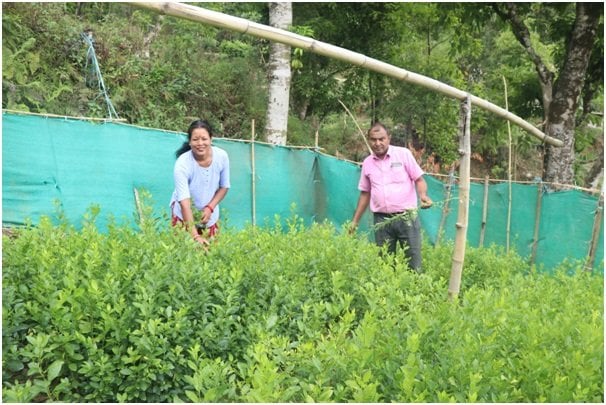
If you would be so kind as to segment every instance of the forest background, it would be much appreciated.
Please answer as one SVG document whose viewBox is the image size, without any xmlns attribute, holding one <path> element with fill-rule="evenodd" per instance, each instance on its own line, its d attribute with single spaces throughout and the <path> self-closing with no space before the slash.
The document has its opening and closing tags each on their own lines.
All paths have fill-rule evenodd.
<svg viewBox="0 0 606 405">
<path fill-rule="evenodd" d="M 135 125 L 183 132 L 192 120 L 206 117 L 218 130 L 218 137 L 250 139 L 254 124 L 258 140 L 265 140 L 264 129 L 268 105 L 268 70 L 270 45 L 268 41 L 158 14 L 121 3 L 2 3 L 2 105 L 4 109 L 82 117 L 107 117 L 107 106 L 98 86 L 82 33 L 93 35 L 95 51 L 107 91 L 119 117 Z M 545 124 L 545 84 L 537 60 L 556 82 L 565 64 L 570 34 L 577 10 L 574 3 L 518 3 L 517 16 L 527 30 L 535 58 L 522 46 L 511 18 L 489 3 L 292 3 L 293 24 L 290 30 L 436 79 L 502 106 L 540 128 Z M 291 52 L 291 83 L 287 141 L 289 145 L 311 146 L 317 145 L 329 154 L 359 162 L 369 153 L 357 125 L 365 130 L 373 120 L 383 120 L 392 130 L 392 144 L 412 147 L 427 173 L 447 173 L 457 159 L 459 102 L 420 87 L 397 81 L 354 66 L 293 48 Z M 590 59 L 582 82 L 574 121 L 573 184 L 583 187 L 600 188 L 603 169 L 603 5 Z M 472 176 L 505 179 L 508 175 L 508 122 L 476 108 L 472 116 Z M 512 130 L 512 180 L 533 181 L 543 177 L 546 147 L 513 125 Z M 234 3 L 190 3 L 264 24 L 269 22 L 269 3 Z M 344 106 L 356 117 L 352 120 Z"/>
</svg>

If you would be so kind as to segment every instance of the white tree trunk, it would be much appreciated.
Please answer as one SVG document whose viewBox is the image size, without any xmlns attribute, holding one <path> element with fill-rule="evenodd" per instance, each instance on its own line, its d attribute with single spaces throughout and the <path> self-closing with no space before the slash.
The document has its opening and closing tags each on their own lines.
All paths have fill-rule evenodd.
<svg viewBox="0 0 606 405">
<path fill-rule="evenodd" d="M 265 132 L 268 142 L 279 145 L 286 145 L 289 108 L 289 98 L 291 77 L 290 58 L 290 46 L 275 42 L 272 42 L 269 63 L 269 98 L 267 111 Z M 283 29 L 288 29 L 292 23 L 292 3 L 287 2 L 283 3 L 269 3 L 269 22 L 272 27 Z"/>
</svg>

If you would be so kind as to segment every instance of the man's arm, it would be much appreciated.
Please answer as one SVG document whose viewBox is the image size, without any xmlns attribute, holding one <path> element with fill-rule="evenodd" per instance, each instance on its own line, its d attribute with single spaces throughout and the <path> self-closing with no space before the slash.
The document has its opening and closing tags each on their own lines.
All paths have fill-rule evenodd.
<svg viewBox="0 0 606 405">
<path fill-rule="evenodd" d="M 427 184 L 424 179 L 421 175 L 415 182 L 416 190 L 418 195 L 421 202 L 421 208 L 429 208 L 433 203 L 432 201 L 427 194 L 427 188 L 428 190 Z"/>
<path fill-rule="evenodd" d="M 361 191 L 360 194 L 356 210 L 355 209 L 354 215 L 352 221 L 354 228 L 357 228 L 360 219 L 369 205 L 370 201 L 370 192 Z"/>
</svg>

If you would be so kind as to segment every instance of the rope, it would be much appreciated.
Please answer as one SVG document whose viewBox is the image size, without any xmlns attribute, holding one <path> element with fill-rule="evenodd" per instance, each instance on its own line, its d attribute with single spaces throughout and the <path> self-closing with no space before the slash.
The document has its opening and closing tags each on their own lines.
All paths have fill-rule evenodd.
<svg viewBox="0 0 606 405">
<path fill-rule="evenodd" d="M 592 194 L 604 194 L 604 185 L 602 189 L 587 188 L 575 185 L 555 183 L 542 181 L 539 177 L 537 179 L 529 181 L 516 180 L 512 183 L 521 184 L 531 184 L 552 185 L 585 192 Z M 45 113 L 28 112 L 3 108 L 2 112 L 14 114 L 31 115 L 45 117 L 58 118 L 89 121 L 106 120 L 99 118 L 83 117 L 60 115 Z M 282 147 L 289 149 L 309 149 L 322 155 L 350 163 L 359 166 L 363 163 L 334 156 L 316 149 L 314 146 L 303 146 L 287 145 Z M 158 128 L 146 127 L 127 123 L 120 122 L 116 123 L 130 127 L 148 130 L 152 130 L 179 135 L 184 135 L 183 131 L 175 131 Z M 429 172 L 425 172 L 428 176 L 447 178 L 453 177 L 455 179 L 459 178 L 453 174 L 445 174 Z M 234 138 L 216 137 L 216 139 L 226 140 L 232 142 L 250 143 L 252 140 Z M 507 182 L 508 180 L 488 178 L 488 181 L 496 183 L 503 182 Z M 259 141 L 255 141 L 255 143 L 275 147 L 277 146 L 270 143 Z M 485 178 L 470 177 L 470 180 L 481 182 L 485 181 Z M 127 121 L 124 119 L 117 119 L 117 121 Z"/>
<path fill-rule="evenodd" d="M 528 181 L 516 180 L 511 182 L 517 184 L 531 184 L 552 185 L 558 187 L 577 190 L 580 191 L 588 192 L 592 194 L 598 194 L 603 193 L 603 190 L 588 188 L 583 187 L 574 185 L 552 182 L 548 182 L 542 181 L 539 177 L 534 180 Z M 449 177 L 451 176 L 446 174 L 434 173 L 426 172 L 425 174 L 437 177 Z M 489 178 L 488 181 L 497 183 L 502 182 L 507 182 L 510 180 L 502 179 L 495 179 Z M 474 180 L 480 182 L 486 181 L 484 178 L 470 177 L 470 180 Z M 458 175 L 453 177 L 458 178 Z"/>
<path fill-rule="evenodd" d="M 87 56 L 85 70 L 88 73 L 85 77 L 86 86 L 92 87 L 97 86 L 99 90 L 99 96 L 104 96 L 108 111 L 108 115 L 110 119 L 120 119 L 111 101 L 104 83 L 94 48 L 94 41 L 92 37 L 92 33 L 80 33 L 81 37 L 88 46 Z M 90 69 L 87 69 L 90 61 Z"/>
</svg>

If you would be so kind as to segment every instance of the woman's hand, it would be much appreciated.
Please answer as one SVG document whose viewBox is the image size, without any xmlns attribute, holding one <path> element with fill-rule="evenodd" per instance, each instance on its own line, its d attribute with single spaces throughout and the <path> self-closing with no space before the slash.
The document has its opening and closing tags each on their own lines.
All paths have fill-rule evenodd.
<svg viewBox="0 0 606 405">
<path fill-rule="evenodd" d="M 201 235 L 198 234 L 194 236 L 194 240 L 197 242 L 205 248 L 206 248 L 210 245 L 209 241 L 201 236 Z"/>
<path fill-rule="evenodd" d="M 210 205 L 206 205 L 202 210 L 202 217 L 201 222 L 204 224 L 208 223 L 212 214 L 214 211 L 214 210 Z"/>
</svg>

